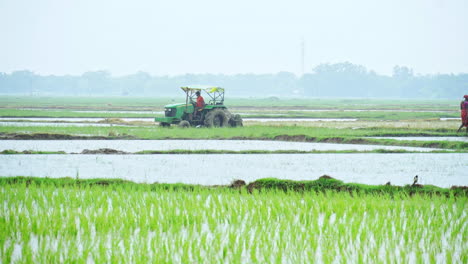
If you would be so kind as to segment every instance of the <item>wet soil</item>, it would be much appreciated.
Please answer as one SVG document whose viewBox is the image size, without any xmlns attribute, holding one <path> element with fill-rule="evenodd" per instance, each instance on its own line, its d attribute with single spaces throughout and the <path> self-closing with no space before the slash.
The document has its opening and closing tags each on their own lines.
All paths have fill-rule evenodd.
<svg viewBox="0 0 468 264">
<path fill-rule="evenodd" d="M 298 142 L 314 142 L 316 139 L 312 137 L 308 137 L 305 135 L 278 135 L 273 138 L 273 140 L 287 141 Z"/>
<path fill-rule="evenodd" d="M 100 148 L 102 149 L 92 150 L 85 149 L 80 153 L 83 154 L 130 154 L 127 152 L 121 151 L 113 149 L 107 148 Z"/>
<path fill-rule="evenodd" d="M 468 186 L 453 186 L 449 189 L 454 190 L 463 190 L 467 192 L 468 192 Z"/>
<path fill-rule="evenodd" d="M 232 182 L 230 186 L 229 184 L 229 187 L 234 188 L 240 188 L 244 186 L 246 186 L 246 182 L 243 180 L 236 180 Z"/>
<path fill-rule="evenodd" d="M 117 124 L 121 125 L 138 126 L 153 126 L 156 124 L 152 121 L 140 121 L 142 120 L 129 121 L 119 118 L 106 118 L 102 120 L 100 120 L 96 123 L 109 124 Z"/>
</svg>

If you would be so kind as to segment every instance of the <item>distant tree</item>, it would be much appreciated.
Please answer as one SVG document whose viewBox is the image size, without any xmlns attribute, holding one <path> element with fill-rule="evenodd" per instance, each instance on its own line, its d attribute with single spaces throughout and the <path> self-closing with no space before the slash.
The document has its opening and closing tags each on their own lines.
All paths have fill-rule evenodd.
<svg viewBox="0 0 468 264">
<path fill-rule="evenodd" d="M 85 93 L 90 94 L 88 95 L 95 94 L 104 94 L 108 93 L 110 89 L 109 85 L 110 73 L 106 71 L 93 71 L 89 72 L 85 72 L 82 76 L 82 80 L 83 78 L 84 82 L 82 82 L 82 86 L 80 88 L 84 89 Z"/>
<path fill-rule="evenodd" d="M 285 72 L 284 71 L 277 73 L 275 76 L 274 87 L 271 87 L 278 93 L 276 94 L 281 95 L 285 93 L 297 94 L 301 94 L 303 92 L 302 91 L 298 89 L 298 84 L 297 86 L 298 79 L 295 74 L 294 74 L 290 72 Z"/>
<path fill-rule="evenodd" d="M 303 95 L 318 97 L 381 97 L 430 98 L 459 98 L 468 91 L 468 74 L 453 74 L 415 75 L 412 69 L 405 66 L 394 66 L 392 76 L 380 75 L 367 69 L 363 66 L 345 62 L 332 64 L 328 63 L 317 65 L 312 72 L 299 77 L 289 72 L 281 72 L 274 74 L 238 74 L 234 75 L 214 74 L 188 74 L 172 76 L 153 76 L 145 72 L 139 72 L 125 76 L 113 77 L 106 71 L 91 71 L 78 76 L 41 76 L 26 70 L 14 72 L 10 74 L 0 73 L 0 94 L 31 94 L 90 95 L 119 95 L 142 96 L 182 96 L 179 87 L 194 84 L 214 85 L 227 88 L 226 92 L 227 98 L 244 96 L 255 97 L 266 97 L 273 96 L 278 97 Z"/>
<path fill-rule="evenodd" d="M 34 92 L 34 88 L 33 84 L 35 77 L 34 73 L 30 71 L 26 70 L 23 70 L 19 71 L 14 71 L 11 75 L 11 80 L 10 84 L 14 90 L 20 93 L 26 93 L 32 95 Z"/>
<path fill-rule="evenodd" d="M 368 82 L 367 77 L 367 69 L 363 66 L 354 64 L 347 62 L 331 64 L 321 64 L 315 67 L 312 71 L 316 74 L 311 78 L 316 87 L 313 88 L 317 96 L 340 96 L 363 97 L 367 95 Z M 304 89 L 311 89 L 310 86 Z"/>
<path fill-rule="evenodd" d="M 392 77 L 398 79 L 408 79 L 413 78 L 413 70 L 405 66 L 397 66 L 399 65 L 395 66 L 394 65 Z"/>
<path fill-rule="evenodd" d="M 398 66 L 398 65 L 393 68 L 392 80 L 393 84 L 391 89 L 389 92 L 391 96 L 398 97 L 418 97 L 420 87 L 418 87 L 417 82 L 414 77 L 413 70 L 405 66 Z"/>
</svg>

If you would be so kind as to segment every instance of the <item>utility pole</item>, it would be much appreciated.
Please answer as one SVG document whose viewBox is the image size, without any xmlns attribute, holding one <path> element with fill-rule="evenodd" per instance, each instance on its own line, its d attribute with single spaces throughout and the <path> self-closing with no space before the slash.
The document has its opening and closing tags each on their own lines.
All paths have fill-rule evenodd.
<svg viewBox="0 0 468 264">
<path fill-rule="evenodd" d="M 305 41 L 303 37 L 301 40 L 301 76 L 304 75 L 305 71 Z"/>
</svg>

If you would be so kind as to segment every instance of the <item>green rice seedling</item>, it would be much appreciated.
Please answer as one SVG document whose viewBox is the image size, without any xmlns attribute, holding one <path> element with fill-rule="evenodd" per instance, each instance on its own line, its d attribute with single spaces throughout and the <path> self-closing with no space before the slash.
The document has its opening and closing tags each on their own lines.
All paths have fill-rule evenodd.
<svg viewBox="0 0 468 264">
<path fill-rule="evenodd" d="M 399 193 L 385 195 L 377 194 L 303 191 L 305 192 L 285 192 L 281 190 L 263 190 L 250 194 L 224 188 L 201 188 L 185 189 L 123 183 L 119 185 L 85 185 L 81 184 L 57 185 L 45 182 L 40 185 L 2 182 L 0 186 L 0 195 L 4 204 L 0 213 L 2 262 L 8 262 L 17 257 L 22 261 L 45 262 L 84 262 L 91 260 L 98 262 L 132 262 L 137 263 L 160 262 L 246 263 L 285 262 L 302 263 L 320 259 L 324 262 L 410 262 L 443 261 L 462 262 L 466 259 L 467 201 L 466 196 L 441 196 L 417 195 L 409 196 Z M 20 254 L 14 253 L 16 245 L 23 245 Z M 37 247 L 26 247 L 32 243 L 37 243 Z"/>
</svg>

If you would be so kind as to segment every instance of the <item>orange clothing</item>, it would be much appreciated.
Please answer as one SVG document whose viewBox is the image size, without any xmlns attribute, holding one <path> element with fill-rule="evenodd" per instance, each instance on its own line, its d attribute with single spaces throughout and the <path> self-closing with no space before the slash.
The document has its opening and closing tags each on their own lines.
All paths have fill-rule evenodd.
<svg viewBox="0 0 468 264">
<path fill-rule="evenodd" d="M 197 98 L 196 107 L 199 108 L 203 108 L 205 105 L 204 98 L 202 96 L 198 96 Z"/>
</svg>

